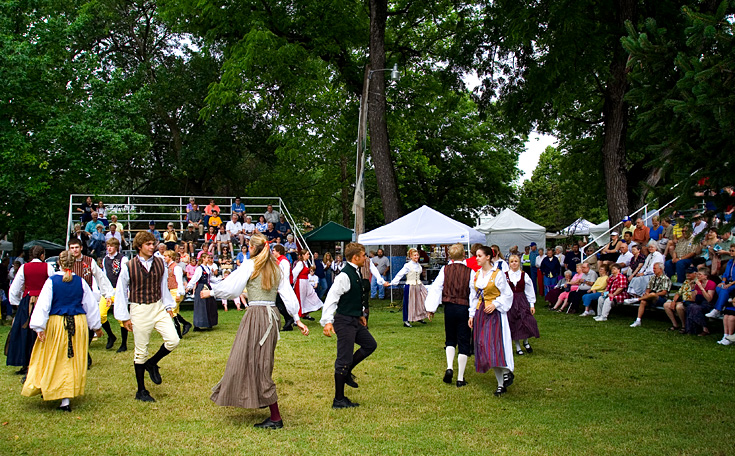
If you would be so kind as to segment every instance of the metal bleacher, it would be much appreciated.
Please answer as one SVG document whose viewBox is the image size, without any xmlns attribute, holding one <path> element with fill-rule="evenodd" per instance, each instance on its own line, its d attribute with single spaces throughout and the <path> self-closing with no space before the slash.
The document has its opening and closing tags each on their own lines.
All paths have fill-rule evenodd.
<svg viewBox="0 0 735 456">
<path fill-rule="evenodd" d="M 89 196 L 93 196 L 94 205 L 103 200 L 107 210 L 107 220 L 115 214 L 124 228 L 124 237 L 128 246 L 132 245 L 132 238 L 139 232 L 149 229 L 149 221 L 155 221 L 157 230 L 163 233 L 169 222 L 173 222 L 178 235 L 186 230 L 186 207 L 191 197 L 195 199 L 202 213 L 211 198 L 221 209 L 220 216 L 225 224 L 230 219 L 232 212 L 231 207 L 237 197 L 231 196 L 133 195 L 121 195 L 103 194 L 99 195 L 79 194 L 70 194 L 66 240 L 68 245 L 75 223 L 79 223 L 80 213 L 76 210 Z M 285 216 L 286 220 L 291 226 L 296 242 L 301 246 L 308 248 L 299 226 L 280 197 L 240 197 L 242 203 L 245 207 L 246 214 L 253 218 L 253 224 L 266 211 L 268 204 L 272 205 L 275 211 Z M 127 254 L 133 253 L 127 250 Z"/>
</svg>

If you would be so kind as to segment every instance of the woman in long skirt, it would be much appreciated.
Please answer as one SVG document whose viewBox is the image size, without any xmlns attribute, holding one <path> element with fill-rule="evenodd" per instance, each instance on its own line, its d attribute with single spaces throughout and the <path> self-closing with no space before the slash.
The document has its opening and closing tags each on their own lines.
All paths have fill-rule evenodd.
<svg viewBox="0 0 735 456">
<path fill-rule="evenodd" d="M 299 305 L 294 292 L 288 282 L 288 277 L 282 277 L 275 257 L 270 253 L 266 238 L 261 234 L 256 234 L 251 237 L 249 249 L 251 258 L 244 261 L 241 266 L 224 280 L 214 285 L 211 291 L 201 291 L 202 298 L 229 299 L 239 296 L 243 289 L 247 287 L 250 305 L 246 310 L 236 335 L 223 377 L 213 389 L 211 399 L 218 405 L 255 409 L 267 406 L 270 408 L 270 417 L 254 427 L 273 429 L 282 428 L 283 423 L 278 406 L 276 388 L 272 378 L 274 363 L 274 353 L 279 335 L 280 318 L 275 306 L 276 296 L 280 296 L 288 312 L 293 318 L 303 334 L 308 336 L 309 330 L 300 320 L 298 314 Z"/>
<path fill-rule="evenodd" d="M 512 293 L 505 276 L 501 269 L 493 264 L 491 260 L 495 255 L 491 247 L 483 246 L 477 250 L 476 256 L 480 270 L 475 273 L 473 281 L 475 292 L 470 295 L 469 324 L 473 329 L 474 333 L 475 366 L 478 373 L 484 373 L 491 369 L 494 370 L 498 385 L 495 395 L 499 396 L 505 393 L 507 389 L 514 381 L 514 363 L 510 329 L 507 314 L 512 304 Z"/>
<path fill-rule="evenodd" d="M 512 305 L 508 313 L 508 319 L 511 333 L 511 337 L 514 342 L 517 355 L 525 355 L 519 343 L 522 339 L 524 347 L 528 353 L 532 353 L 533 350 L 528 340 L 531 337 L 540 338 L 537 322 L 534 317 L 536 296 L 534 290 L 530 277 L 521 269 L 520 258 L 516 255 L 511 255 L 508 261 L 510 270 L 506 274 L 508 284 L 513 293 Z"/>
<path fill-rule="evenodd" d="M 88 345 L 89 337 L 88 328 L 94 330 L 98 337 L 102 335 L 99 306 L 91 290 L 85 281 L 71 272 L 75 260 L 69 251 L 64 251 L 59 256 L 58 262 L 63 272 L 55 274 L 46 281 L 37 300 L 29 325 L 38 335 L 34 346 L 26 379 L 21 394 L 25 396 L 43 395 L 43 400 L 62 400 L 59 410 L 71 412 L 70 399 L 84 394 L 86 382 Z"/>
<path fill-rule="evenodd" d="M 402 268 L 394 277 L 390 283 L 385 283 L 385 287 L 398 285 L 401 279 L 406 275 L 406 286 L 404 287 L 403 308 L 403 321 L 404 327 L 412 327 L 410 322 L 418 322 L 425 324 L 424 319 L 428 317 L 425 306 L 425 301 L 428 294 L 428 291 L 421 281 L 422 266 L 419 263 L 419 254 L 417 249 L 412 248 L 408 252 L 409 261 Z"/>
<path fill-rule="evenodd" d="M 218 324 L 217 304 L 215 300 L 211 298 L 201 298 L 201 290 L 211 290 L 211 282 L 212 270 L 208 262 L 212 255 L 206 253 L 202 253 L 199 259 L 199 263 L 195 272 L 187 285 L 187 291 L 194 290 L 194 314 L 193 319 L 194 331 L 199 331 L 203 329 L 209 329 Z"/>
<path fill-rule="evenodd" d="M 310 256 L 309 250 L 303 250 L 299 252 L 299 260 L 294 266 L 292 273 L 294 280 L 294 290 L 301 307 L 299 315 L 304 319 L 314 321 L 314 318 L 309 315 L 312 312 L 321 309 L 323 304 L 313 287 L 309 283 L 308 277 L 309 269 L 308 261 Z"/>
<path fill-rule="evenodd" d="M 52 266 L 44 262 L 45 256 L 45 249 L 40 246 L 34 246 L 30 251 L 31 261 L 21 266 L 16 275 L 9 289 L 9 300 L 11 305 L 16 306 L 15 316 L 6 344 L 7 365 L 21 367 L 17 374 L 26 375 L 36 337 L 36 333 L 29 325 L 32 312 L 38 297 L 47 279 L 55 274 Z"/>
</svg>

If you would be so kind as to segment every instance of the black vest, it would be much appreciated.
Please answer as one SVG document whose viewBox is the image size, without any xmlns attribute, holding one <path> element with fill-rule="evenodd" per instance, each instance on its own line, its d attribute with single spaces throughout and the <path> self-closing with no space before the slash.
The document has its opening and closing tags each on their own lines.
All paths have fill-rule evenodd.
<svg viewBox="0 0 735 456">
<path fill-rule="evenodd" d="M 350 281 L 350 289 L 339 298 L 336 313 L 347 316 L 359 317 L 363 317 L 363 306 L 367 307 L 366 305 L 367 297 L 369 300 L 369 284 L 367 295 L 364 291 L 364 284 L 361 280 L 356 270 L 350 265 L 346 265 L 341 272 L 348 276 Z"/>
<path fill-rule="evenodd" d="M 113 288 L 115 288 L 121 270 L 123 254 L 120 251 L 114 258 L 110 258 L 107 254 L 104 258 L 103 263 L 105 273 Z"/>
</svg>

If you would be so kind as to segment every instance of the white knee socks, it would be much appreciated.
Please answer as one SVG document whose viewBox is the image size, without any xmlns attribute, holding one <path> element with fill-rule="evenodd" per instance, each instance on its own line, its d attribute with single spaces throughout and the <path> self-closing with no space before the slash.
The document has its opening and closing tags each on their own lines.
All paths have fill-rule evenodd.
<svg viewBox="0 0 735 456">
<path fill-rule="evenodd" d="M 504 384 L 503 374 L 504 372 L 504 368 L 496 367 L 495 366 L 494 371 L 496 378 L 499 387 L 502 387 Z"/>
<path fill-rule="evenodd" d="M 519 341 L 517 340 L 514 341 L 514 342 L 516 350 L 519 351 L 521 351 L 521 346 Z"/>
<path fill-rule="evenodd" d="M 71 405 L 70 404 L 70 399 L 68 398 L 62 398 L 60 406 L 62 407 Z"/>
<path fill-rule="evenodd" d="M 453 364 L 456 351 L 455 347 L 453 346 L 448 346 L 447 345 L 446 350 L 447 369 L 453 369 Z"/>
<path fill-rule="evenodd" d="M 458 373 L 457 380 L 459 381 L 463 381 L 464 379 L 464 374 L 468 359 L 467 355 L 460 354 L 459 356 L 458 354 Z"/>
</svg>

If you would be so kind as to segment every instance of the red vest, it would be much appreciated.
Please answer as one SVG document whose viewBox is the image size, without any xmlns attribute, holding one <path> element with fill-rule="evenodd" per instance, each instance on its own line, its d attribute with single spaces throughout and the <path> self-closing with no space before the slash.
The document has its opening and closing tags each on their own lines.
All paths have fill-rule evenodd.
<svg viewBox="0 0 735 456">
<path fill-rule="evenodd" d="M 304 263 L 304 266 L 300 272 L 298 276 L 298 279 L 301 280 L 308 280 L 309 267 L 305 262 L 301 262 Z"/>
<path fill-rule="evenodd" d="M 176 278 L 174 274 L 174 269 L 176 266 L 176 262 L 171 262 L 168 266 L 168 287 L 171 291 L 171 289 L 176 289 L 178 288 L 178 284 L 176 280 Z"/>
<path fill-rule="evenodd" d="M 293 283 L 292 270 L 290 266 L 290 263 L 288 259 L 285 255 L 280 255 L 277 259 L 279 265 L 280 265 L 282 261 L 286 261 L 289 266 L 289 284 Z"/>
<path fill-rule="evenodd" d="M 24 276 L 24 290 L 23 297 L 28 296 L 39 296 L 43 286 L 48 277 L 48 265 L 44 262 L 30 262 L 23 265 Z"/>
</svg>

